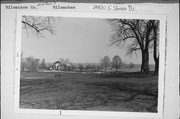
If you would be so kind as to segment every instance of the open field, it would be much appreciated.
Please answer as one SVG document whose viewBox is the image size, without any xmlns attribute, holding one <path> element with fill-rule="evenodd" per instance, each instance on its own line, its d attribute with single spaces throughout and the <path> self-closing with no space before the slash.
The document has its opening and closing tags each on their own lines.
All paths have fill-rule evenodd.
<svg viewBox="0 0 180 119">
<path fill-rule="evenodd" d="M 56 72 L 21 72 L 20 89 L 20 108 L 46 109 L 53 109 L 76 110 L 88 110 L 111 111 L 119 111 L 142 112 L 157 112 L 157 98 L 158 80 L 157 76 L 153 76 L 153 74 L 142 74 L 138 72 L 121 72 L 118 74 L 84 74 Z"/>
</svg>

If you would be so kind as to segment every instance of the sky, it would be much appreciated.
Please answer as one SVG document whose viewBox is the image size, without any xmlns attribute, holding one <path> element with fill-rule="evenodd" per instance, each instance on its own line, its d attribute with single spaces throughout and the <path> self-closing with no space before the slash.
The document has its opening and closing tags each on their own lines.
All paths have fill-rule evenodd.
<svg viewBox="0 0 180 119">
<path fill-rule="evenodd" d="M 109 45 L 110 43 L 111 38 L 112 34 L 112 29 L 105 19 L 91 18 L 60 18 L 56 23 L 53 28 L 55 29 L 55 33 L 53 34 L 47 33 L 43 34 L 43 37 L 37 37 L 32 34 L 28 34 L 24 29 L 22 32 L 22 47 L 23 57 L 25 57 L 32 56 L 36 58 L 41 59 L 45 58 L 46 62 L 50 62 L 51 63 L 56 61 L 60 58 L 66 59 L 66 58 L 70 59 L 71 62 L 76 63 L 99 63 L 101 58 L 102 58 L 107 55 L 112 59 L 115 55 L 119 55 L 121 58 L 123 62 L 128 63 L 140 64 L 141 62 L 141 56 L 140 54 L 128 56 L 126 55 L 126 51 L 125 49 Z M 150 59 L 150 64 L 154 63 L 153 59 Z"/>
</svg>

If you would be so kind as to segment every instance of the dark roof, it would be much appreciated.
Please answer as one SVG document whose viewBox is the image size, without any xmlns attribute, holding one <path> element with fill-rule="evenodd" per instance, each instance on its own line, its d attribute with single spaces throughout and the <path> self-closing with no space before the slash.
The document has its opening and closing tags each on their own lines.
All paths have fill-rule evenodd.
<svg viewBox="0 0 180 119">
<path fill-rule="evenodd" d="M 52 64 L 62 63 L 63 62 L 57 61 Z"/>
</svg>

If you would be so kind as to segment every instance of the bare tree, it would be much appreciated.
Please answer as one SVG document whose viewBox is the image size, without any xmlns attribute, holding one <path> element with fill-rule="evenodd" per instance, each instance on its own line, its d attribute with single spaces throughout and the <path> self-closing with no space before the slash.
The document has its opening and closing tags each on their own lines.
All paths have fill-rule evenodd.
<svg viewBox="0 0 180 119">
<path fill-rule="evenodd" d="M 65 60 L 63 59 L 65 58 L 59 58 L 59 61 L 63 64 Z"/>
<path fill-rule="evenodd" d="M 63 62 L 64 67 L 66 71 L 71 69 L 71 64 L 72 64 L 69 58 L 66 58 Z"/>
<path fill-rule="evenodd" d="M 48 17 L 38 16 L 23 16 L 22 19 L 22 24 L 24 25 L 21 27 L 27 31 L 27 33 L 32 32 L 32 33 L 37 35 L 38 36 L 40 35 L 41 37 L 43 32 L 48 32 L 52 34 L 54 34 L 54 31 L 53 26 L 55 22 L 56 21 L 54 17 L 50 17 L 46 16 Z"/>
<path fill-rule="evenodd" d="M 112 19 L 114 20 L 109 20 L 111 25 L 113 26 L 113 30 L 114 34 L 112 35 L 111 44 L 112 45 L 123 47 L 126 47 L 127 49 L 127 54 L 131 54 L 137 51 L 141 51 L 142 60 L 141 67 L 141 72 L 145 72 L 148 73 L 149 71 L 149 54 L 150 38 L 152 32 L 153 26 L 153 20 L 145 20 L 129 19 L 131 20 L 125 19 Z"/>
<path fill-rule="evenodd" d="M 118 70 L 121 66 L 122 62 L 121 58 L 117 55 L 115 55 L 112 60 L 112 67 L 116 69 L 116 73 Z"/>
<path fill-rule="evenodd" d="M 40 64 L 40 69 L 46 69 L 46 63 L 44 58 L 43 58 Z"/>
<path fill-rule="evenodd" d="M 101 64 L 102 66 L 105 70 L 106 73 L 108 67 L 110 67 L 111 61 L 109 57 L 110 56 L 106 56 L 102 59 Z"/>
<path fill-rule="evenodd" d="M 157 75 L 158 74 L 159 66 L 159 21 L 153 21 L 153 34 L 155 35 L 152 36 L 153 42 L 153 55 L 155 63 L 155 68 L 154 75 Z"/>
<path fill-rule="evenodd" d="M 131 62 L 129 65 L 129 68 L 134 68 L 135 65 Z"/>
<path fill-rule="evenodd" d="M 35 59 L 34 57 L 30 56 L 28 57 L 26 57 L 27 63 L 27 67 L 29 71 L 36 71 L 38 67 L 39 63 L 39 59 Z"/>
<path fill-rule="evenodd" d="M 79 63 L 78 68 L 80 72 L 81 73 L 82 73 L 84 68 L 83 64 L 80 64 Z"/>
<path fill-rule="evenodd" d="M 21 58 L 21 71 L 25 71 L 25 70 L 28 66 L 28 64 L 26 60 L 27 59 Z"/>
<path fill-rule="evenodd" d="M 85 66 L 85 68 L 87 72 L 87 73 L 91 70 L 93 69 L 91 69 L 92 67 L 92 66 L 88 64 L 88 65 Z"/>
</svg>

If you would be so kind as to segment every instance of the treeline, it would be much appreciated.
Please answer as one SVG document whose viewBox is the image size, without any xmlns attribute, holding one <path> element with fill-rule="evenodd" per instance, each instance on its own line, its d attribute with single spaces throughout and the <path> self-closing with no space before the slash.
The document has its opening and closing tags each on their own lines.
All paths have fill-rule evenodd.
<svg viewBox="0 0 180 119">
<path fill-rule="evenodd" d="M 121 69 L 128 68 L 134 68 L 135 66 L 136 65 L 132 63 L 128 64 L 123 63 L 122 59 L 117 55 L 115 55 L 112 59 L 108 56 L 104 56 L 103 58 L 100 58 L 100 62 L 98 63 L 73 63 L 69 60 L 71 59 L 65 59 L 61 58 L 57 61 L 52 63 L 46 63 L 45 59 L 39 59 L 32 56 L 21 58 L 21 71 L 39 71 L 46 70 L 53 71 L 51 70 L 62 71 L 68 71 L 80 73 L 101 73 L 114 72 L 118 72 L 123 70 Z"/>
<path fill-rule="evenodd" d="M 36 71 L 42 69 L 47 69 L 47 66 L 50 65 L 45 62 L 45 59 L 40 60 L 40 59 L 35 58 L 32 56 L 28 56 L 30 57 L 21 58 L 21 71 Z"/>
</svg>

